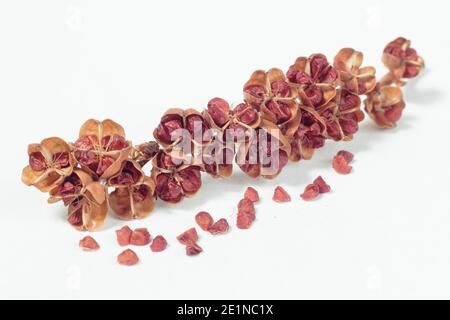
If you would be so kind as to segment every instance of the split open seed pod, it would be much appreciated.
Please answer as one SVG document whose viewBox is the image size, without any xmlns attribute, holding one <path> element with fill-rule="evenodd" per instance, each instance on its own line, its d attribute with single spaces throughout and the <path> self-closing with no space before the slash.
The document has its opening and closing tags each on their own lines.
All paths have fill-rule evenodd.
<svg viewBox="0 0 450 320">
<path fill-rule="evenodd" d="M 323 147 L 327 138 L 326 131 L 326 122 L 314 108 L 306 106 L 300 106 L 301 112 L 300 122 L 296 132 L 294 134 L 290 139 L 291 151 L 289 159 L 294 162 L 298 162 L 302 159 L 307 160 L 311 159 L 316 149 Z"/>
<path fill-rule="evenodd" d="M 401 78 L 413 78 L 419 75 L 419 74 L 423 69 L 425 64 L 423 58 L 417 54 L 416 50 L 411 47 L 411 42 L 403 37 L 399 37 L 387 45 L 383 51 L 382 60 L 385 65 L 390 71 L 390 72 L 385 78 L 380 81 L 382 86 L 394 83 L 400 85 L 404 84 Z"/>
<path fill-rule="evenodd" d="M 272 68 L 266 72 L 262 70 L 258 70 L 253 73 L 250 78 L 244 86 L 244 97 L 245 101 L 257 109 L 261 111 L 261 117 L 278 125 L 283 125 L 295 118 L 298 110 L 296 101 L 297 95 L 297 90 L 288 83 L 282 70 L 276 68 Z"/>
<path fill-rule="evenodd" d="M 287 73 L 287 80 L 298 90 L 298 94 L 303 104 L 311 107 L 318 108 L 328 103 L 336 94 L 336 89 L 338 74 L 334 67 L 329 64 L 326 57 L 322 54 L 312 54 L 309 58 L 303 57 L 299 57 L 289 69 Z"/>
<path fill-rule="evenodd" d="M 155 197 L 154 198 L 155 184 L 152 178 L 146 177 L 141 167 L 138 162 L 131 160 L 127 160 L 122 165 L 121 170 L 107 181 L 107 185 L 116 189 L 109 195 L 110 205 L 114 212 L 120 219 L 127 220 L 144 218 L 150 214 L 154 207 Z"/>
<path fill-rule="evenodd" d="M 61 138 L 53 137 L 42 140 L 41 144 L 29 144 L 28 149 L 29 165 L 24 168 L 22 174 L 22 182 L 29 186 L 34 186 L 42 192 L 48 192 L 61 182 L 65 177 L 70 176 L 76 163 L 76 162 L 71 152 L 70 146 Z"/>
<path fill-rule="evenodd" d="M 381 128 L 392 128 L 396 126 L 397 121 L 401 118 L 402 112 L 405 107 L 405 103 L 403 99 L 401 88 L 393 86 L 378 86 L 372 92 L 367 95 L 367 99 L 364 101 L 365 105 L 365 110 L 372 120 Z"/>
<path fill-rule="evenodd" d="M 327 137 L 336 141 L 342 141 L 340 140 L 348 141 L 353 139 L 353 135 L 358 131 L 359 127 L 358 123 L 364 119 L 364 114 L 361 110 L 361 99 L 356 95 L 344 89 L 338 89 L 336 97 L 326 105 L 321 107 L 318 112 L 324 120 L 326 124 L 326 133 Z"/>
<path fill-rule="evenodd" d="M 84 123 L 80 130 L 79 139 L 73 144 L 74 154 L 83 169 L 99 179 L 107 179 L 117 173 L 120 169 L 123 161 L 128 158 L 133 150 L 131 141 L 126 141 L 124 129 L 117 123 L 109 119 L 100 122 L 94 119 L 90 119 Z"/>
<path fill-rule="evenodd" d="M 273 179 L 279 174 L 288 161 L 291 150 L 290 145 L 287 138 L 282 134 L 280 129 L 274 124 L 263 119 L 261 126 L 249 140 L 238 147 L 235 159 L 238 165 L 244 173 L 250 177 L 255 178 L 261 176 L 268 179 Z"/>
<path fill-rule="evenodd" d="M 374 67 L 361 67 L 363 60 L 363 53 L 350 48 L 344 48 L 339 51 L 334 60 L 334 67 L 338 72 L 340 81 L 343 87 L 354 94 L 360 95 L 365 94 L 373 90 L 376 85 L 376 80 L 375 76 L 376 70 Z"/>
<path fill-rule="evenodd" d="M 50 193 L 49 203 L 55 203 L 62 200 L 68 208 L 68 222 L 77 229 L 83 231 L 93 231 L 99 228 L 103 223 L 106 218 L 108 211 L 108 204 L 106 196 L 106 188 L 101 183 L 95 182 L 89 174 L 79 169 L 75 169 L 71 175 L 63 180 L 61 184 L 53 188 Z"/>
<path fill-rule="evenodd" d="M 156 185 L 155 189 L 155 193 L 158 198 L 169 203 L 178 203 L 185 197 L 191 197 L 195 195 L 202 185 L 201 176 L 201 165 L 194 162 L 180 162 L 180 159 L 176 159 L 170 154 L 160 151 L 156 157 L 153 160 L 152 179 L 154 180 Z M 190 159 L 194 161 L 196 159 Z"/>
<path fill-rule="evenodd" d="M 202 153 L 201 166 L 203 170 L 212 176 L 216 178 L 226 178 L 231 176 L 233 171 L 234 145 L 227 144 L 219 139 L 215 139 L 212 143 L 208 145 L 203 148 Z"/>
</svg>

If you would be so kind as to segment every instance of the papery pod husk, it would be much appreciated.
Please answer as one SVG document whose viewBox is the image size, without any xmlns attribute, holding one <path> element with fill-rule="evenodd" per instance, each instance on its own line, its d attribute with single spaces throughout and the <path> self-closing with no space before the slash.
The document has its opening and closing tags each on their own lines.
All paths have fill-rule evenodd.
<svg viewBox="0 0 450 320">
<path fill-rule="evenodd" d="M 321 115 L 326 111 L 331 109 L 333 114 L 334 120 L 337 124 L 340 130 L 340 139 L 336 140 L 329 135 L 327 131 L 327 125 L 325 128 L 325 134 L 328 139 L 332 139 L 336 141 L 351 141 L 353 138 L 353 134 L 346 135 L 343 131 L 339 122 L 340 118 L 340 115 L 355 113 L 358 123 L 364 120 L 364 114 L 361 110 L 361 100 L 359 96 L 355 94 L 353 94 L 355 98 L 357 98 L 358 103 L 354 108 L 341 111 L 340 108 L 340 101 L 342 93 L 342 89 L 339 89 L 335 98 L 326 105 L 320 108 L 317 112 Z M 325 123 L 330 120 L 324 117 L 322 117 L 325 121 Z"/>
<path fill-rule="evenodd" d="M 200 112 L 192 108 L 189 108 L 184 111 L 185 129 L 187 126 L 187 119 L 189 116 L 196 115 L 201 117 L 205 122 L 209 128 L 207 129 L 210 129 L 210 127 L 209 123 L 204 117 L 203 113 Z M 196 145 L 197 146 L 204 146 L 210 143 L 212 139 L 212 133 L 211 136 L 209 140 L 205 141 L 203 141 L 203 136 L 202 138 L 202 142 L 195 141 L 194 137 L 191 137 L 192 143 Z"/>
<path fill-rule="evenodd" d="M 287 138 L 283 135 L 280 129 L 274 124 L 264 119 L 261 124 L 260 128 L 270 134 L 271 136 L 279 141 L 279 150 L 286 152 L 288 159 L 291 151 L 291 147 L 289 143 Z M 256 178 L 260 176 L 267 179 L 272 179 L 279 175 L 281 169 L 275 173 L 271 173 L 267 171 L 270 169 L 264 168 L 262 164 L 259 163 L 255 164 L 248 164 L 251 170 L 243 171 L 246 175 L 252 178 Z M 247 142 L 240 145 L 236 154 L 236 161 L 241 169 L 243 165 L 239 164 L 244 162 L 242 160 L 243 158 L 245 162 L 245 159 L 252 145 L 252 139 L 258 138 L 255 136 Z"/>
<path fill-rule="evenodd" d="M 151 177 L 144 177 L 143 181 L 130 187 L 117 187 L 109 196 L 109 202 L 112 210 L 118 218 L 124 220 L 141 219 L 147 217 L 153 210 L 155 206 L 155 198 L 154 194 L 155 190 L 155 183 Z M 143 185 L 148 191 L 147 195 L 143 201 L 136 202 L 133 196 L 134 192 Z"/>
<path fill-rule="evenodd" d="M 385 113 L 388 107 L 396 106 L 402 110 L 405 108 L 405 103 L 403 99 L 402 91 L 400 87 L 390 86 L 382 86 L 384 87 L 377 86 L 377 88 L 368 95 L 366 100 L 364 101 L 365 105 L 365 110 L 372 120 L 376 123 L 378 127 L 383 128 L 392 128 L 396 127 L 396 122 L 391 121 L 385 117 Z"/>
<path fill-rule="evenodd" d="M 149 142 L 143 143 L 134 147 L 130 158 L 138 162 L 141 167 L 143 167 L 149 162 L 151 162 L 154 157 L 158 154 L 159 150 L 159 144 L 155 141 L 151 141 Z"/>
<path fill-rule="evenodd" d="M 126 185 L 114 184 L 113 181 L 116 178 L 120 175 L 127 164 L 128 163 L 130 163 L 136 170 L 139 174 L 138 182 L 137 180 L 132 186 L 142 184 L 145 178 L 145 174 L 142 169 L 138 162 L 133 160 L 128 159 L 122 162 L 120 170 L 114 175 L 109 178 L 106 183 L 108 187 L 116 188 L 129 187 Z"/>
<path fill-rule="evenodd" d="M 80 180 L 82 188 L 81 193 L 83 193 L 85 188 L 94 181 L 90 175 L 82 170 L 78 168 L 75 168 L 72 174 L 75 174 Z M 48 203 L 51 204 L 61 201 L 62 199 L 57 193 L 59 185 L 60 185 L 65 182 L 64 181 L 64 179 L 61 183 L 56 186 L 51 190 L 49 192 L 49 196 Z M 73 196 L 77 196 L 79 195 L 75 195 Z"/>
<path fill-rule="evenodd" d="M 181 117 L 183 124 L 183 129 L 185 124 L 184 121 L 185 117 L 184 116 L 184 110 L 180 108 L 170 108 L 165 112 L 161 118 L 161 120 L 166 116 L 171 115 L 175 115 Z M 158 139 L 157 132 L 157 128 L 155 128 L 153 132 L 153 135 L 155 139 L 161 147 L 165 150 L 169 150 L 178 144 L 179 142 L 178 140 L 173 142 L 170 144 L 165 143 L 162 141 Z"/>
<path fill-rule="evenodd" d="M 298 104 L 296 104 L 297 111 L 295 113 L 295 117 L 294 117 L 290 120 L 282 125 L 278 125 L 283 134 L 289 141 L 289 138 L 290 140 L 297 130 L 299 126 L 301 118 L 301 113 L 300 108 Z"/>
<path fill-rule="evenodd" d="M 245 83 L 243 88 L 244 96 L 244 100 L 251 105 L 258 109 L 260 105 L 264 102 L 264 98 L 255 97 L 255 96 L 245 91 L 248 88 L 252 86 L 260 86 L 265 90 L 265 94 L 267 94 L 266 81 L 266 72 L 263 70 L 257 70 L 252 73 L 252 74 L 249 80 Z"/>
<path fill-rule="evenodd" d="M 71 151 L 69 144 L 62 139 L 57 137 L 43 139 L 40 144 L 30 144 L 28 147 L 28 156 L 35 152 L 41 152 L 48 163 L 52 163 L 53 155 L 60 152 L 67 152 L 69 155 L 69 166 L 61 169 L 49 168 L 42 171 L 34 171 L 29 164 L 24 168 L 22 174 L 22 182 L 28 186 L 34 186 L 42 192 L 48 192 L 63 181 L 64 178 L 71 175 L 76 164 L 76 161 Z"/>
<path fill-rule="evenodd" d="M 341 85 L 351 92 L 358 95 L 366 94 L 374 89 L 377 81 L 375 76 L 376 70 L 374 67 L 361 67 L 363 60 L 363 53 L 350 48 L 344 48 L 339 51 L 334 60 L 334 67 L 338 72 Z M 365 90 L 361 91 L 360 88 L 360 82 L 363 82 Z"/>
<path fill-rule="evenodd" d="M 112 120 L 108 119 L 101 121 L 90 119 L 83 124 L 79 133 L 79 138 L 86 136 L 94 136 L 97 138 L 102 150 L 102 141 L 104 137 L 109 136 L 117 135 L 125 138 L 125 132 L 122 126 Z M 107 156 L 115 159 L 114 163 L 106 169 L 104 173 L 99 178 L 96 173 L 88 167 L 80 163 L 80 165 L 83 169 L 99 179 L 100 180 L 107 179 L 116 174 L 120 169 L 123 161 L 129 157 L 133 150 L 132 143 L 131 141 L 127 141 L 128 147 L 121 150 L 104 152 L 100 152 L 93 150 L 94 153 L 101 156 Z"/>
<path fill-rule="evenodd" d="M 108 205 L 106 187 L 98 182 L 92 182 L 85 187 L 79 203 L 74 202 L 68 206 L 68 217 L 77 210 L 80 205 L 82 208 L 82 226 L 72 225 L 72 226 L 81 231 L 94 231 L 100 228 L 104 222 L 108 213 L 109 209 Z"/>
</svg>

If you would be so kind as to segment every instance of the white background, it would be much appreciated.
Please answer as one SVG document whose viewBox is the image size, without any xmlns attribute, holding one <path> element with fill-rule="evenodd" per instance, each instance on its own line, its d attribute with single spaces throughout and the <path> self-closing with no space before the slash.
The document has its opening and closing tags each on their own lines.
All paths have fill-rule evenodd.
<svg viewBox="0 0 450 320">
<path fill-rule="evenodd" d="M 0 2 L 0 101 L 1 119 L 0 298 L 148 298 L 152 299 L 195 298 L 450 298 L 449 119 L 450 115 L 448 91 L 450 47 L 444 33 L 450 26 L 445 1 L 409 2 L 395 1 L 243 1 L 14 1 Z M 116 265 L 116 256 L 122 249 L 116 244 L 114 231 L 125 223 L 110 217 L 102 230 L 94 235 L 103 248 L 95 253 L 84 253 L 78 247 L 78 240 L 85 235 L 74 230 L 65 222 L 65 210 L 61 204 L 47 205 L 45 195 L 20 183 L 21 170 L 27 164 L 26 145 L 56 134 L 73 142 L 82 123 L 89 118 L 112 118 L 125 126 L 128 138 L 136 143 L 148 140 L 162 113 L 172 106 L 203 108 L 211 97 L 219 96 L 237 104 L 242 98 L 241 87 L 253 70 L 275 66 L 285 69 L 299 56 L 322 51 L 331 58 L 341 47 L 351 46 L 365 53 L 365 63 L 376 66 L 380 77 L 384 72 L 380 59 L 384 44 L 400 35 L 410 38 L 427 63 L 426 72 L 405 89 L 407 108 L 399 126 L 393 130 L 379 130 L 367 119 L 353 141 L 348 143 L 330 143 L 310 161 L 289 165 L 275 181 L 251 181 L 238 171 L 227 181 L 204 178 L 204 186 L 196 197 L 173 207 L 160 203 L 149 219 L 129 223 L 133 227 L 148 227 L 152 235 L 163 234 L 171 244 L 166 252 L 154 255 L 147 247 L 134 249 L 141 257 L 141 264 L 132 268 Z M 215 237 L 200 233 L 204 253 L 194 258 L 186 257 L 175 236 L 194 224 L 194 215 L 200 210 L 210 211 L 216 218 L 228 217 L 234 226 L 236 205 L 247 185 L 256 186 L 263 200 L 257 207 L 257 220 L 251 230 L 243 231 L 235 228 L 227 235 Z M 298 194 L 320 173 L 331 185 L 334 191 L 311 203 L 301 201 Z M 355 153 L 354 172 L 348 176 L 339 176 L 331 168 L 330 159 L 342 147 Z M 281 205 L 272 202 L 271 197 L 275 185 L 282 185 L 292 194 L 293 202 Z"/>
</svg>

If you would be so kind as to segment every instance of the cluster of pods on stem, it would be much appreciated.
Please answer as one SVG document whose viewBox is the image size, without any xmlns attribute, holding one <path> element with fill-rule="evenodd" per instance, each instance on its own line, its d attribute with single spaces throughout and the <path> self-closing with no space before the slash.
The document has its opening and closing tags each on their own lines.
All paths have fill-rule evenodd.
<svg viewBox="0 0 450 320">
<path fill-rule="evenodd" d="M 314 54 L 308 57 L 298 57 L 286 72 L 276 68 L 254 71 L 243 87 L 243 101 L 233 106 L 222 98 L 212 98 L 203 110 L 172 108 L 163 115 L 153 134 L 155 140 L 135 146 L 127 139 L 123 127 L 111 120 L 88 120 L 81 128 L 77 140 L 71 144 L 58 137 L 44 139 L 40 144 L 31 144 L 28 148 L 29 164 L 23 169 L 22 182 L 49 194 L 49 203 L 61 201 L 68 209 L 68 222 L 77 229 L 93 231 L 102 225 L 110 209 L 122 220 L 145 218 L 154 209 L 156 198 L 173 204 L 196 194 L 202 186 L 202 174 L 206 173 L 216 178 L 225 178 L 232 175 L 234 162 L 248 177 L 274 179 L 289 161 L 310 160 L 316 149 L 322 148 L 327 140 L 350 141 L 364 118 L 362 105 L 369 116 L 381 128 L 393 128 L 400 118 L 405 105 L 401 89 L 408 79 L 418 76 L 424 67 L 424 61 L 404 38 L 399 38 L 386 45 L 381 58 L 389 73 L 377 81 L 375 68 L 363 65 L 363 54 L 351 48 L 344 48 L 330 61 L 322 54 Z M 148 164 L 152 166 L 149 177 L 142 170 Z"/>
</svg>

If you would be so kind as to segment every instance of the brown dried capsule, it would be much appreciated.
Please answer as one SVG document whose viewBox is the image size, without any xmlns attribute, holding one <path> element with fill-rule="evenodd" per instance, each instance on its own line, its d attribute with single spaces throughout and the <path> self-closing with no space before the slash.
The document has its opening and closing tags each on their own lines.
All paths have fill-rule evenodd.
<svg viewBox="0 0 450 320">
<path fill-rule="evenodd" d="M 109 195 L 109 201 L 114 212 L 119 218 L 124 220 L 139 219 L 147 217 L 153 209 L 155 204 L 155 198 L 154 194 L 155 190 L 155 184 L 152 178 L 146 177 L 140 166 L 136 161 L 126 160 L 122 165 L 121 170 L 107 181 L 107 185 L 116 189 Z"/>
<path fill-rule="evenodd" d="M 62 200 L 68 208 L 68 222 L 74 227 L 79 230 L 86 231 L 93 231 L 99 228 L 103 223 L 106 218 L 108 211 L 108 205 L 106 189 L 103 185 L 98 182 L 93 181 L 90 175 L 79 169 L 75 169 L 70 177 L 65 178 L 61 184 L 50 191 L 49 203 L 54 203 Z"/>
<path fill-rule="evenodd" d="M 181 201 L 184 196 L 190 197 L 195 195 L 202 185 L 201 174 L 201 167 L 197 165 L 192 165 L 180 163 L 178 160 L 169 154 L 161 151 L 153 160 L 152 178 L 153 178 L 156 184 L 155 192 L 157 197 L 164 201 L 171 203 L 177 203 Z"/>
<path fill-rule="evenodd" d="M 258 70 L 253 73 L 250 78 L 244 86 L 244 97 L 246 101 L 258 110 L 260 110 L 263 118 L 277 125 L 283 126 L 295 119 L 298 111 L 298 106 L 296 100 L 297 94 L 297 90 L 289 85 L 284 74 L 280 69 L 273 68 L 268 71 Z M 295 131 L 294 127 L 291 132 Z"/>
<path fill-rule="evenodd" d="M 121 168 L 122 162 L 129 157 L 132 151 L 132 146 L 131 142 L 125 139 L 125 131 L 121 126 L 113 121 L 108 119 L 101 122 L 96 120 L 90 119 L 84 123 L 80 130 L 79 139 L 72 145 L 75 157 L 85 172 L 89 172 L 93 176 L 99 179 L 107 179 L 116 174 Z"/>
<path fill-rule="evenodd" d="M 124 265 L 131 266 L 136 264 L 139 262 L 139 258 L 136 253 L 132 250 L 131 249 L 127 249 L 120 254 L 118 255 L 117 260 L 119 264 Z"/>
<path fill-rule="evenodd" d="M 304 105 L 315 108 L 325 105 L 336 95 L 336 87 L 338 76 L 337 72 L 334 67 L 330 65 L 325 56 L 321 54 L 315 54 L 307 58 L 303 57 L 299 57 L 289 69 L 287 73 L 287 77 L 289 81 L 298 91 L 299 97 Z"/>
<path fill-rule="evenodd" d="M 274 191 L 273 200 L 276 202 L 287 202 L 291 201 L 291 197 L 290 196 L 281 186 L 277 186 Z"/>
<path fill-rule="evenodd" d="M 402 112 L 405 107 L 405 103 L 403 99 L 403 95 L 401 90 L 399 87 L 387 86 L 382 87 L 378 84 L 375 89 L 367 95 L 367 99 L 364 101 L 365 105 L 365 110 L 372 120 L 381 128 L 392 128 L 396 126 L 397 121 L 401 118 Z"/>
<path fill-rule="evenodd" d="M 399 37 L 387 45 L 384 50 L 382 58 L 384 64 L 390 71 L 388 75 L 387 75 L 380 81 L 382 85 L 388 85 L 395 83 L 398 85 L 402 85 L 405 83 L 400 79 L 407 78 L 413 78 L 419 75 L 424 67 L 424 60 L 417 54 L 416 50 L 410 47 L 410 41 L 402 37 Z"/>
<path fill-rule="evenodd" d="M 202 230 L 207 231 L 213 225 L 214 221 L 212 217 L 208 212 L 202 211 L 196 215 L 195 220 Z"/>
<path fill-rule="evenodd" d="M 363 55 L 362 53 L 351 48 L 344 48 L 339 51 L 334 60 L 334 66 L 338 73 L 340 82 L 345 89 L 357 95 L 365 94 L 373 90 L 376 85 L 376 80 L 375 75 L 376 71 L 374 67 L 361 67 L 363 60 Z"/>
<path fill-rule="evenodd" d="M 87 236 L 85 237 L 79 241 L 79 247 L 83 249 L 85 251 L 95 251 L 99 249 L 100 247 L 96 240 L 90 236 Z"/>
<path fill-rule="evenodd" d="M 335 97 L 327 104 L 319 108 L 318 112 L 324 120 L 326 124 L 326 133 L 327 137 L 337 141 L 345 140 L 346 141 L 352 140 L 353 134 L 357 132 L 359 128 L 358 123 L 364 119 L 364 114 L 361 110 L 361 100 L 357 95 L 353 94 L 346 90 L 338 89 Z"/>
<path fill-rule="evenodd" d="M 55 137 L 45 139 L 39 144 L 30 144 L 28 147 L 29 165 L 23 169 L 22 176 L 22 182 L 29 186 L 34 186 L 42 192 L 48 192 L 63 181 L 67 177 L 71 175 L 76 162 L 71 152 L 70 147 L 64 140 Z"/>
<path fill-rule="evenodd" d="M 167 242 L 165 238 L 163 236 L 159 235 L 155 237 L 150 247 L 150 249 L 154 252 L 161 252 L 165 250 L 167 246 Z"/>
<path fill-rule="evenodd" d="M 249 200 L 253 202 L 258 202 L 259 200 L 259 195 L 257 191 L 257 190 L 252 187 L 248 187 L 245 192 L 244 197 L 244 198 Z"/>
</svg>

